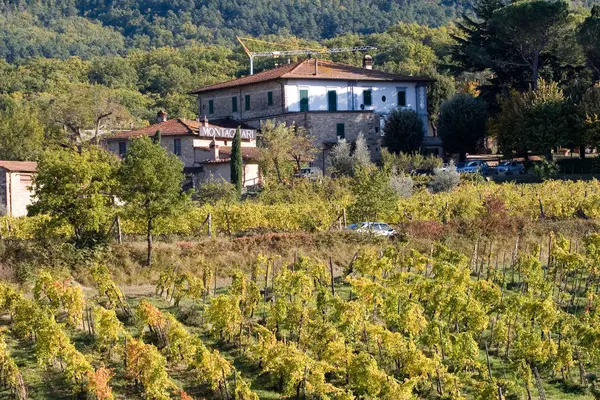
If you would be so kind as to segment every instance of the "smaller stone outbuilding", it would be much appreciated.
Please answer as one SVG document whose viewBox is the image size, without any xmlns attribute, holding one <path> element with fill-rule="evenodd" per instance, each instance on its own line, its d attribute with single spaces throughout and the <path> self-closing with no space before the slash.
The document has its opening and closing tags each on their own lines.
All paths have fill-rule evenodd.
<svg viewBox="0 0 600 400">
<path fill-rule="evenodd" d="M 37 169 L 37 163 L 26 161 L 0 161 L 0 204 L 4 209 L 7 215 L 13 217 L 19 217 L 27 215 L 27 206 L 32 203 L 33 189 L 32 191 L 33 177 Z"/>
<path fill-rule="evenodd" d="M 239 123 L 228 118 L 212 121 L 201 121 L 182 119 L 174 119 L 168 120 L 164 112 L 160 112 L 157 116 L 157 123 L 144 128 L 130 131 L 125 131 L 103 137 L 102 141 L 108 150 L 122 157 L 126 155 L 130 140 L 136 137 L 147 136 L 154 136 L 158 130 L 161 134 L 161 144 L 164 148 L 177 156 L 184 163 L 184 172 L 189 179 L 185 186 L 196 185 L 200 182 L 212 177 L 230 182 L 231 145 L 237 128 L 240 127 L 243 164 L 243 181 L 244 187 L 260 185 L 261 179 L 260 172 L 257 160 L 258 153 L 256 145 L 256 139 L 257 131 L 243 123 Z"/>
</svg>

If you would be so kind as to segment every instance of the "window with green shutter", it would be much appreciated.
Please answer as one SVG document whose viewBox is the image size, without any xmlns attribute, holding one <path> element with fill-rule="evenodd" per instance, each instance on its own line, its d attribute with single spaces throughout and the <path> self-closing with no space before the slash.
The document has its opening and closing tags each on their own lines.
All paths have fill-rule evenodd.
<svg viewBox="0 0 600 400">
<path fill-rule="evenodd" d="M 214 112 L 214 104 L 213 100 L 209 100 L 209 104 L 208 102 L 209 108 L 209 114 L 213 114 Z"/>
<path fill-rule="evenodd" d="M 250 110 L 250 95 L 245 95 L 245 109 L 246 111 Z"/>
<path fill-rule="evenodd" d="M 331 111 L 337 111 L 337 91 L 333 90 L 329 90 L 328 93 L 328 110 Z"/>
<path fill-rule="evenodd" d="M 309 103 L 308 90 L 300 90 L 300 112 L 308 112 L 309 110 Z"/>
<path fill-rule="evenodd" d="M 372 90 L 365 90 L 363 93 L 363 104 L 366 106 L 371 106 L 372 104 Z"/>
<path fill-rule="evenodd" d="M 397 103 L 398 107 L 404 107 L 407 105 L 406 98 L 406 91 L 404 90 L 399 90 L 398 92 L 398 96 Z"/>
<path fill-rule="evenodd" d="M 237 96 L 233 96 L 232 99 L 232 112 L 234 113 L 238 111 L 238 107 Z"/>
<path fill-rule="evenodd" d="M 273 105 L 273 92 L 271 91 L 270 90 L 267 94 L 268 105 L 271 106 Z"/>
<path fill-rule="evenodd" d="M 345 127 L 344 123 L 337 123 L 336 128 L 336 133 L 339 139 L 345 139 Z"/>
</svg>

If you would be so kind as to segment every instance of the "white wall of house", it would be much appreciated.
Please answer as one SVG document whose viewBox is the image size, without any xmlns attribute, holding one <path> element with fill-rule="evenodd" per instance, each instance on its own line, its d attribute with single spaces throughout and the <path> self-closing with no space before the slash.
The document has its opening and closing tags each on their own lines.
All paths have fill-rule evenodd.
<svg viewBox="0 0 600 400">
<path fill-rule="evenodd" d="M 212 177 L 218 179 L 223 179 L 228 182 L 230 182 L 230 162 L 221 162 L 219 163 L 207 163 L 203 165 L 204 169 L 204 178 Z M 244 187 L 258 185 L 260 182 L 259 166 L 255 163 L 251 163 L 247 164 L 244 164 Z"/>
<path fill-rule="evenodd" d="M 27 206 L 32 203 L 32 184 L 33 174 L 25 172 L 13 172 L 0 168 L 0 187 L 2 192 L 0 196 L 0 200 L 6 209 L 8 215 L 14 217 L 19 217 L 27 215 Z"/>
<path fill-rule="evenodd" d="M 333 90 L 337 91 L 337 111 L 357 111 L 362 110 L 364 91 L 372 90 L 372 106 L 364 106 L 364 110 L 371 110 L 380 114 L 387 114 L 397 107 L 398 91 L 406 91 L 406 107 L 416 111 L 417 103 L 416 82 L 392 82 L 370 81 L 361 81 L 351 84 L 346 81 L 330 80 L 289 80 L 285 87 L 286 108 L 288 112 L 300 112 L 300 90 L 308 90 L 309 106 L 309 111 L 329 111 L 328 91 Z"/>
</svg>

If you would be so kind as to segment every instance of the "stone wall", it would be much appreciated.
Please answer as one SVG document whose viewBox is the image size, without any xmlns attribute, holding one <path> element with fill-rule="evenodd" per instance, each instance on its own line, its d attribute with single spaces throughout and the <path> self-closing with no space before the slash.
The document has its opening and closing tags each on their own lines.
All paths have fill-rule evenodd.
<svg viewBox="0 0 600 400">
<path fill-rule="evenodd" d="M 306 127 L 315 137 L 317 142 L 314 144 L 326 152 L 321 151 L 317 154 L 313 164 L 323 169 L 324 162 L 327 170 L 327 149 L 331 148 L 338 141 L 337 130 L 337 123 L 344 123 L 345 139 L 349 142 L 353 143 L 361 132 L 364 136 L 371 151 L 371 156 L 373 161 L 378 161 L 381 156 L 381 142 L 380 117 L 379 115 L 369 111 L 347 111 L 343 112 L 323 112 L 289 113 L 273 117 L 272 119 L 278 122 L 283 122 L 289 125 L 293 125 Z M 243 121 L 251 126 L 258 127 L 261 122 L 270 118 L 258 118 Z M 325 153 L 325 160 L 323 156 Z"/>
<path fill-rule="evenodd" d="M 201 120 L 206 116 L 210 120 L 214 119 L 229 118 L 240 120 L 275 115 L 285 112 L 284 90 L 284 86 L 276 81 L 269 81 L 240 87 L 230 88 L 200 93 L 198 99 L 198 113 Z M 250 110 L 245 110 L 245 96 L 250 94 Z M 232 98 L 237 97 L 237 112 L 232 112 Z M 273 105 L 268 106 L 268 92 L 272 92 Z M 209 113 L 209 101 L 213 100 L 213 114 Z"/>
</svg>

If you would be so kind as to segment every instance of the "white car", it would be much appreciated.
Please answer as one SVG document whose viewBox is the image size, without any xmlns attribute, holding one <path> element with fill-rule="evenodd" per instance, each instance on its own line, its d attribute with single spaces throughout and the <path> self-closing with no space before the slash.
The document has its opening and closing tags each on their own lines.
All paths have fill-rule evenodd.
<svg viewBox="0 0 600 400">
<path fill-rule="evenodd" d="M 360 223 L 349 225 L 348 229 L 363 233 L 371 233 L 375 235 L 389 237 L 394 236 L 397 232 L 390 226 L 386 223 L 380 222 L 360 222 Z"/>
<path fill-rule="evenodd" d="M 520 162 L 516 161 L 505 161 L 498 165 L 496 169 L 498 174 L 511 175 L 520 175 L 525 174 L 525 169 L 524 165 Z"/>
<path fill-rule="evenodd" d="M 323 174 L 321 169 L 317 167 L 304 167 L 306 168 L 302 168 L 296 176 L 298 177 L 307 178 L 310 180 L 317 180 L 322 178 Z"/>
<path fill-rule="evenodd" d="M 468 162 L 464 165 L 457 168 L 457 172 L 462 173 L 480 173 L 484 175 L 488 175 L 491 173 L 491 169 L 487 163 L 488 162 L 478 160 Z"/>
</svg>

